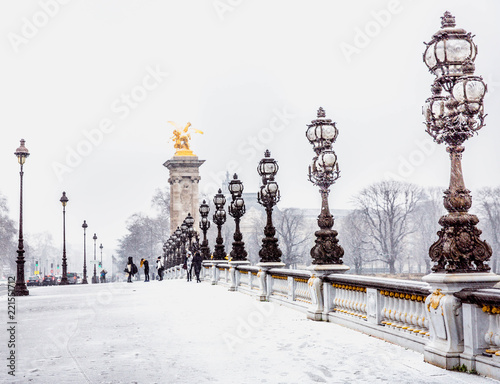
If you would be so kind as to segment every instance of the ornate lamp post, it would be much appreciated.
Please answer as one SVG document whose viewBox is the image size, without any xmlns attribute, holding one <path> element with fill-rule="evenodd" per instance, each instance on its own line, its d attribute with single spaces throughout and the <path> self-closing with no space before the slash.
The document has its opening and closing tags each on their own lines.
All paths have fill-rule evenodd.
<svg viewBox="0 0 500 384">
<path fill-rule="evenodd" d="M 99 249 L 100 247 L 100 256 L 101 254 L 100 261 L 100 266 L 102 269 L 102 254 L 103 246 L 101 242 Z"/>
<path fill-rule="evenodd" d="M 265 157 L 261 160 L 257 169 L 259 174 L 262 178 L 262 185 L 258 194 L 258 202 L 265 207 L 267 215 L 267 222 L 264 230 L 265 238 L 262 239 L 262 247 L 259 253 L 261 263 L 277 263 L 281 262 L 281 257 L 282 253 L 278 246 L 278 240 L 275 236 L 276 232 L 272 222 L 272 215 L 273 207 L 280 199 L 280 193 L 278 185 L 274 180 L 276 174 L 279 168 L 276 161 L 270 157 L 270 150 L 265 150 Z"/>
<path fill-rule="evenodd" d="M 438 240 L 429 248 L 429 255 L 434 264 L 431 273 L 421 279 L 428 283 L 434 292 L 426 298 L 427 315 L 431 339 L 424 349 L 424 361 L 449 369 L 456 365 L 463 348 L 464 333 L 470 333 L 460 321 L 447 321 L 445 334 L 435 327 L 439 324 L 443 324 L 443 319 L 456 319 L 467 313 L 459 298 L 459 291 L 469 288 L 477 289 L 493 287 L 500 279 L 498 275 L 489 272 L 491 268 L 486 264 L 492 255 L 491 246 L 480 239 L 481 231 L 475 226 L 479 221 L 476 215 L 467 213 L 473 203 L 470 191 L 466 189 L 461 168 L 461 161 L 465 140 L 473 136 L 484 125 L 483 98 L 486 92 L 486 86 L 481 77 L 473 76 L 477 48 L 472 39 L 472 35 L 464 30 L 456 27 L 455 18 L 447 11 L 442 18 L 441 28 L 427 45 L 423 58 L 431 73 L 436 76 L 431 88 L 432 95 L 426 102 L 423 111 L 428 132 L 438 144 L 445 143 L 451 160 L 451 167 L 449 188 L 444 193 L 444 206 L 448 213 L 440 218 L 439 223 L 442 227 L 438 233 Z"/>
<path fill-rule="evenodd" d="M 83 277 L 82 284 L 88 284 L 87 277 L 86 258 L 86 230 L 88 226 L 86 222 L 86 220 L 83 221 L 82 227 L 84 231 L 84 260 L 83 273 Z"/>
<path fill-rule="evenodd" d="M 61 280 L 60 285 L 65 285 L 69 284 L 67 278 L 67 265 L 66 252 L 65 231 L 65 208 L 69 200 L 67 197 L 65 192 L 64 191 L 61 198 L 60 199 L 61 204 L 62 202 L 63 210 L 63 250 L 62 265 L 62 269 L 63 271 Z"/>
<path fill-rule="evenodd" d="M 240 229 L 240 220 L 245 212 L 245 208 L 244 201 L 242 197 L 243 188 L 243 184 L 238 178 L 237 174 L 234 174 L 233 178 L 230 182 L 228 187 L 232 197 L 232 201 L 229 207 L 228 213 L 234 218 L 236 227 L 233 239 L 234 239 L 232 251 L 230 253 L 231 261 L 246 261 L 247 253 L 244 247 L 244 243 L 242 240 L 242 235 Z"/>
<path fill-rule="evenodd" d="M 180 228 L 178 226 L 177 228 L 174 234 L 175 234 L 175 244 L 177 252 L 174 260 L 175 264 L 174 266 L 181 264 L 182 260 L 181 250 L 182 242 L 181 238 L 182 232 Z"/>
<path fill-rule="evenodd" d="M 439 239 L 430 247 L 429 255 L 434 264 L 431 271 L 444 273 L 467 272 L 487 272 L 491 269 L 486 263 L 492 255 L 491 247 L 484 241 L 480 240 L 481 231 L 475 226 L 479 221 L 476 215 L 469 214 L 468 211 L 472 204 L 472 196 L 465 186 L 461 166 L 462 153 L 465 149 L 463 143 L 484 126 L 483 98 L 487 88 L 481 77 L 473 76 L 477 48 L 472 39 L 471 34 L 455 26 L 455 18 L 447 11 L 442 18 L 442 29 L 438 31 L 427 45 L 424 55 L 424 62 L 436 77 L 431 89 L 433 95 L 426 101 L 423 111 L 426 121 L 427 131 L 437 143 L 445 143 L 451 159 L 451 172 L 449 188 L 444 192 L 444 206 L 449 213 L 438 220 L 442 228 L 438 233 Z"/>
<path fill-rule="evenodd" d="M 92 282 L 94 284 L 98 283 L 97 277 L 96 274 L 96 243 L 97 237 L 95 233 L 94 233 L 93 237 L 94 243 L 94 269 L 93 273 Z"/>
<path fill-rule="evenodd" d="M 188 250 L 192 252 L 193 251 L 192 246 L 192 239 L 195 234 L 195 231 L 193 226 L 195 221 L 193 217 L 192 217 L 190 213 L 188 213 L 188 214 L 184 221 L 187 227 L 186 231 L 186 235 L 189 239 L 189 243 Z"/>
<path fill-rule="evenodd" d="M 338 132 L 334 122 L 326 117 L 325 111 L 320 107 L 317 114 L 317 119 L 312 121 L 308 126 L 306 133 L 306 137 L 313 146 L 316 155 L 313 159 L 312 163 L 309 167 L 309 180 L 320 189 L 322 201 L 321 213 L 318 217 L 318 223 L 320 230 L 315 232 L 316 239 L 315 241 L 316 245 L 311 249 L 310 253 L 313 259 L 313 264 L 342 264 L 343 249 L 338 243 L 337 237 L 338 232 L 332 229 L 334 223 L 334 219 L 329 210 L 328 200 L 329 190 L 330 186 L 340 177 L 336 154 L 332 149 L 332 145 L 337 138 Z"/>
<path fill-rule="evenodd" d="M 213 216 L 213 222 L 217 225 L 218 233 L 216 240 L 216 244 L 214 248 L 213 260 L 225 260 L 226 255 L 225 248 L 222 237 L 221 232 L 222 225 L 226 222 L 226 213 L 224 209 L 224 206 L 226 202 L 226 198 L 219 187 L 218 193 L 214 197 L 213 201 L 215 206 L 215 212 Z"/>
<path fill-rule="evenodd" d="M 24 256 L 23 224 L 23 166 L 28 156 L 30 155 L 28 150 L 25 146 L 25 139 L 20 139 L 20 147 L 17 148 L 14 154 L 17 156 L 18 162 L 20 165 L 20 212 L 19 231 L 18 248 L 17 252 L 18 256 L 16 261 L 17 265 L 16 284 L 13 293 L 14 296 L 25 296 L 29 295 L 24 276 L 24 265 L 25 261 Z"/>
<path fill-rule="evenodd" d="M 201 230 L 203 234 L 203 238 L 201 246 L 201 255 L 204 261 L 210 259 L 210 250 L 208 246 L 208 241 L 206 236 L 207 232 L 210 227 L 210 222 L 208 219 L 208 215 L 210 211 L 209 206 L 204 199 L 203 202 L 200 206 L 199 210 L 201 218 L 199 225 Z"/>
</svg>

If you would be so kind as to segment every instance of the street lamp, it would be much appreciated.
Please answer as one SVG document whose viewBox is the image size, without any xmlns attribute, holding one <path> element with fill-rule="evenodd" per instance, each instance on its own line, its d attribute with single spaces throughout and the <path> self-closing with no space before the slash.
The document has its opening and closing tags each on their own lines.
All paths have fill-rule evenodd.
<svg viewBox="0 0 500 384">
<path fill-rule="evenodd" d="M 278 185 L 274 180 L 276 174 L 278 170 L 277 162 L 272 158 L 269 150 L 265 150 L 264 158 L 260 162 L 257 170 L 262 179 L 262 185 L 258 194 L 258 202 L 265 207 L 267 216 L 267 222 L 264 230 L 265 238 L 262 239 L 262 247 L 259 252 L 260 262 L 264 263 L 273 262 L 280 262 L 281 260 L 282 253 L 278 246 L 278 240 L 275 236 L 276 232 L 272 222 L 272 215 L 273 207 L 280 199 L 280 193 Z"/>
<path fill-rule="evenodd" d="M 61 280 L 60 285 L 65 285 L 69 284 L 67 278 L 67 265 L 66 252 L 65 231 L 65 208 L 69 200 L 66 195 L 66 192 L 63 192 L 60 201 L 63 207 L 63 250 L 62 265 L 62 269 L 63 271 Z"/>
<path fill-rule="evenodd" d="M 96 274 L 96 243 L 97 237 L 95 233 L 94 233 L 93 237 L 94 243 L 94 269 L 93 273 L 92 282 L 94 284 L 98 283 L 97 277 Z"/>
<path fill-rule="evenodd" d="M 23 166 L 28 156 L 30 155 L 28 150 L 25 146 L 25 139 L 20 139 L 20 147 L 17 148 L 14 154 L 17 156 L 18 162 L 20 165 L 20 210 L 19 233 L 17 256 L 17 271 L 16 282 L 13 294 L 15 296 L 25 296 L 29 295 L 24 276 L 24 265 L 25 261 L 24 256 L 23 224 Z"/>
<path fill-rule="evenodd" d="M 101 254 L 100 261 L 100 266 L 102 269 L 102 254 L 103 246 L 101 242 L 99 249 L 100 247 L 100 256 Z"/>
<path fill-rule="evenodd" d="M 231 261 L 246 261 L 247 253 L 244 247 L 244 243 L 242 240 L 242 234 L 240 230 L 240 220 L 245 212 L 245 208 L 244 201 L 242 197 L 243 188 L 243 184 L 238 178 L 237 174 L 234 175 L 228 186 L 229 190 L 232 196 L 232 200 L 229 207 L 228 213 L 234 218 L 236 227 L 235 232 L 233 237 L 234 241 L 232 244 L 233 247 L 230 253 Z"/>
<path fill-rule="evenodd" d="M 473 203 L 470 191 L 466 189 L 462 173 L 461 160 L 464 149 L 463 143 L 484 126 L 483 99 L 487 88 L 481 77 L 473 76 L 475 69 L 474 61 L 477 53 L 477 48 L 472 39 L 472 35 L 464 30 L 456 27 L 455 18 L 448 12 L 444 12 L 441 28 L 427 45 L 423 58 L 428 68 L 436 77 L 431 89 L 433 95 L 426 101 L 423 111 L 428 132 L 437 143 L 445 143 L 451 160 L 450 186 L 444 193 L 444 206 L 449 213 L 440 218 L 439 223 L 442 227 L 438 234 L 439 239 L 430 247 L 429 255 L 434 264 L 431 271 L 444 273 L 487 272 L 491 269 L 486 263 L 491 257 L 492 253 L 491 247 L 484 241 L 480 240 L 481 231 L 475 226 L 479 221 L 477 216 L 467 213 Z"/>
<path fill-rule="evenodd" d="M 82 284 L 88 284 L 87 277 L 86 258 L 86 230 L 88 227 L 88 226 L 85 219 L 82 225 L 82 227 L 84 231 L 84 260 L 83 273 L 83 277 Z"/>
<path fill-rule="evenodd" d="M 177 265 L 181 264 L 182 260 L 181 250 L 182 240 L 181 238 L 182 232 L 179 226 L 177 228 L 174 233 L 175 235 L 175 242 L 177 251 L 176 254 L 175 261 L 175 265 Z"/>
<path fill-rule="evenodd" d="M 328 200 L 329 190 L 330 186 L 340 177 L 340 173 L 335 152 L 333 151 L 332 146 L 338 135 L 338 131 L 334 123 L 331 119 L 327 119 L 324 109 L 320 107 L 317 113 L 317 118 L 307 125 L 306 137 L 313 146 L 316 155 L 313 159 L 312 163 L 309 167 L 308 177 L 313 184 L 319 187 L 322 200 L 321 214 L 318 217 L 318 223 L 320 230 L 315 232 L 316 239 L 315 245 L 310 252 L 314 264 L 342 264 L 342 259 L 344 252 L 337 239 L 338 232 L 332 229 L 334 223 L 334 219 L 329 210 Z"/>
<path fill-rule="evenodd" d="M 184 221 L 187 227 L 186 234 L 189 240 L 189 245 L 188 249 L 192 252 L 193 251 L 192 246 L 192 237 L 194 236 L 195 232 L 193 225 L 195 220 L 194 219 L 189 212 L 188 214 Z"/>
<path fill-rule="evenodd" d="M 185 220 L 184 220 L 180 227 L 181 233 L 180 237 L 182 244 L 181 264 L 182 263 L 183 263 L 186 258 L 187 251 L 186 247 L 186 243 L 188 240 L 188 228 L 189 228 Z"/>
<path fill-rule="evenodd" d="M 226 220 L 226 213 L 224 207 L 226 201 L 225 197 L 220 188 L 219 188 L 218 193 L 214 197 L 213 201 L 215 206 L 215 212 L 213 216 L 213 221 L 217 226 L 218 230 L 218 234 L 216 240 L 216 244 L 214 248 L 213 259 L 216 260 L 225 260 L 226 254 L 221 233 L 221 229 Z"/>
<path fill-rule="evenodd" d="M 209 206 L 204 199 L 203 202 L 200 206 L 199 210 L 201 218 L 199 224 L 203 234 L 203 240 L 201 246 L 201 255 L 204 261 L 210 259 L 210 250 L 208 246 L 207 232 L 210 227 L 210 222 L 208 219 L 208 215 L 210 211 Z"/>
</svg>

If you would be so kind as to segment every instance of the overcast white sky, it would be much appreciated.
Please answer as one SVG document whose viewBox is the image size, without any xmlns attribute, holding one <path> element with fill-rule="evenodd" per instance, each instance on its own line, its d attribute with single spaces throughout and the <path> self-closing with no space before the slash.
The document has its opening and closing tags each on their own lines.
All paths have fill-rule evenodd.
<svg viewBox="0 0 500 384">
<path fill-rule="evenodd" d="M 447 185 L 450 165 L 444 146 L 433 144 L 422 123 L 421 106 L 429 95 L 433 78 L 422 61 L 424 45 L 440 27 L 440 17 L 447 9 L 456 16 L 457 25 L 473 33 L 479 49 L 475 71 L 488 82 L 489 94 L 485 102 L 487 126 L 466 143 L 463 168 L 467 187 L 473 191 L 485 185 L 499 185 L 500 100 L 499 1 L 415 1 L 223 0 L 217 1 L 87 0 L 0 2 L 1 48 L 0 74 L 1 88 L 0 192 L 8 198 L 12 218 L 18 218 L 19 167 L 13 153 L 23 137 L 31 154 L 25 166 L 25 232 L 51 231 L 56 245 L 62 243 L 61 193 L 67 191 L 67 241 L 77 250 L 82 247 L 82 221 L 87 219 L 89 234 L 96 232 L 107 256 L 113 252 L 118 240 L 125 232 L 125 221 L 133 212 L 148 211 L 155 188 L 167 186 L 168 171 L 162 164 L 174 155 L 169 120 L 204 131 L 204 135 L 194 135 L 192 149 L 205 163 L 201 168 L 200 191 L 213 195 L 229 162 L 235 165 L 247 191 L 256 191 L 259 181 L 256 165 L 268 147 L 281 166 L 277 178 L 282 194 L 281 206 L 319 208 L 319 192 L 305 177 L 314 152 L 304 135 L 307 122 L 314 118 L 320 105 L 337 124 L 340 133 L 335 146 L 342 174 L 329 197 L 332 208 L 349 208 L 351 196 L 369 184 L 390 176 L 425 186 Z"/>
</svg>

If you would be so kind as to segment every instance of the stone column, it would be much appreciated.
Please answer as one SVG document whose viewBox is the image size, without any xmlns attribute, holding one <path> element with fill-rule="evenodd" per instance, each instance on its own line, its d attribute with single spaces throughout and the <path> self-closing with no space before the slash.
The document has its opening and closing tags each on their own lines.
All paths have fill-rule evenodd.
<svg viewBox="0 0 500 384">
<path fill-rule="evenodd" d="M 168 181 L 170 185 L 170 232 L 173 233 L 177 227 L 181 225 L 186 216 L 190 213 L 195 220 L 195 225 L 199 224 L 199 189 L 198 184 L 200 179 L 199 172 L 199 167 L 203 164 L 205 160 L 198 160 L 198 156 L 182 156 L 176 155 L 164 163 L 164 166 L 168 168 L 170 173 Z"/>
</svg>

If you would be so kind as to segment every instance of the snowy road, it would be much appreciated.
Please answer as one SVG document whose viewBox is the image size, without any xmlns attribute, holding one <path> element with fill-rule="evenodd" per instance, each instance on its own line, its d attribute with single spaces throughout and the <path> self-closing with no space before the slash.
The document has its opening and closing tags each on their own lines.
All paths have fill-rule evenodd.
<svg viewBox="0 0 500 384">
<path fill-rule="evenodd" d="M 57 287 L 41 287 L 30 290 L 30 297 L 16 298 L 16 377 L 10 377 L 5 363 L 0 366 L 0 382 L 5 383 L 237 383 L 444 383 L 499 383 L 497 381 L 478 376 L 446 371 L 424 363 L 422 355 L 357 332 L 329 323 L 308 321 L 302 313 L 271 303 L 259 303 L 247 295 L 228 291 L 224 287 L 178 281 L 142 282 Z M 0 358 L 7 362 L 7 331 L 1 333 Z M 6 295 L 1 297 L 3 329 L 8 327 Z"/>
</svg>

